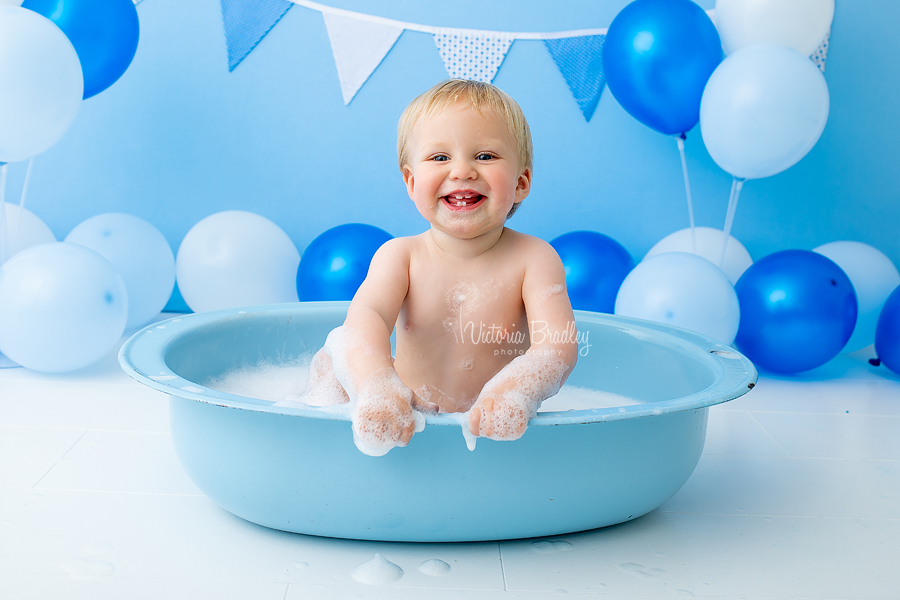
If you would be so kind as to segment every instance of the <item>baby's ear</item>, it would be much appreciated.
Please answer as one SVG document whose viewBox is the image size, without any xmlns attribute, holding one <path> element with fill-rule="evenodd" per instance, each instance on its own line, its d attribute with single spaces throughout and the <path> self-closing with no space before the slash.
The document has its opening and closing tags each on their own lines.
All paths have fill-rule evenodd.
<svg viewBox="0 0 900 600">
<path fill-rule="evenodd" d="M 414 177 L 412 169 L 409 165 L 404 165 L 402 169 L 402 175 L 404 183 L 407 188 L 408 194 L 411 198 L 413 197 L 414 183 Z"/>
<path fill-rule="evenodd" d="M 529 169 L 525 169 L 519 176 L 517 180 L 516 195 L 516 202 L 519 202 L 525 198 L 530 193 L 531 183 L 531 172 Z"/>
</svg>

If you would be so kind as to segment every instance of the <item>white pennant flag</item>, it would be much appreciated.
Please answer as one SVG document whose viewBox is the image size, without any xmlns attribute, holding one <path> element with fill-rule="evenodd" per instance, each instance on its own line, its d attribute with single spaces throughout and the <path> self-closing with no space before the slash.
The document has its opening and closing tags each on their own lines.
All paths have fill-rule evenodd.
<svg viewBox="0 0 900 600">
<path fill-rule="evenodd" d="M 498 32 L 491 32 L 451 29 L 434 33 L 434 39 L 448 74 L 453 78 L 491 82 L 496 74 L 515 38 Z"/>
<path fill-rule="evenodd" d="M 403 28 L 327 12 L 322 13 L 329 37 L 338 74 L 343 98 L 345 105 L 349 104 L 358 91 L 378 66 L 403 32 Z"/>
</svg>

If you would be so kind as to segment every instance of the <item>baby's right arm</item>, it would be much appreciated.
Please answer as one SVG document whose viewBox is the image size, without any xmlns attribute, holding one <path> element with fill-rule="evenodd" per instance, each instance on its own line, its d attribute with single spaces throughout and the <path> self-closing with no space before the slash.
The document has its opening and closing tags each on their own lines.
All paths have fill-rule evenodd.
<svg viewBox="0 0 900 600">
<path fill-rule="evenodd" d="M 352 300 L 342 331 L 333 332 L 327 343 L 332 359 L 335 375 L 348 394 L 353 405 L 351 414 L 355 438 L 374 453 L 384 453 L 394 446 L 408 444 L 415 430 L 415 422 L 412 406 L 418 399 L 402 382 L 394 369 L 390 343 L 390 336 L 409 288 L 409 270 L 410 252 L 408 239 L 396 238 L 384 244 L 376 253 L 371 262 L 367 276 Z M 422 406 L 426 411 L 434 407 Z"/>
</svg>

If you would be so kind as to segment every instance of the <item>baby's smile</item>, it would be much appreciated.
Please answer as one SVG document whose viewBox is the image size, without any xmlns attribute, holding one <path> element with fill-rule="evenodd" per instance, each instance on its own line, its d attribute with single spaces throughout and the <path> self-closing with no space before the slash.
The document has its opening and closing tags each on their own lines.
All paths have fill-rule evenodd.
<svg viewBox="0 0 900 600">
<path fill-rule="evenodd" d="M 481 204 L 486 197 L 474 190 L 456 190 L 440 198 L 451 210 L 460 211 L 471 210 Z"/>
</svg>

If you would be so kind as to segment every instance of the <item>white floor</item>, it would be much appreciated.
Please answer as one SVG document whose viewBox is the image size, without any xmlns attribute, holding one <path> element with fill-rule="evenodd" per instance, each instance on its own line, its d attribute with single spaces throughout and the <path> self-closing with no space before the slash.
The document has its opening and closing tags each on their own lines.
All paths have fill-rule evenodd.
<svg viewBox="0 0 900 600">
<path fill-rule="evenodd" d="M 302 598 L 540 598 L 564 594 L 644 599 L 670 597 L 900 599 L 900 377 L 866 362 L 871 350 L 840 358 L 799 378 L 763 377 L 747 397 L 711 409 L 706 450 L 695 472 L 683 489 L 657 510 L 628 524 L 550 539 L 468 544 L 410 544 L 363 542 L 310 537 L 265 529 L 234 517 L 204 497 L 182 471 L 168 435 L 166 396 L 131 381 L 118 367 L 114 352 L 97 364 L 75 374 L 43 375 L 20 368 L 0 369 L 0 599 L 213 599 L 294 600 Z M 387 587 L 370 587 L 357 582 L 350 573 L 377 553 L 403 568 L 402 578 Z M 427 559 L 441 559 L 451 571 L 435 577 L 418 569 Z"/>
</svg>

